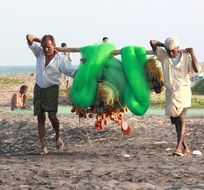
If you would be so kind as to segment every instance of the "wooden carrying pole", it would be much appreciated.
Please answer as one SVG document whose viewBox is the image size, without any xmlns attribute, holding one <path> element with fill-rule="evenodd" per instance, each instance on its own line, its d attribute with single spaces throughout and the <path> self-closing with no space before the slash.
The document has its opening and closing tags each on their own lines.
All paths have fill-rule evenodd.
<svg viewBox="0 0 204 190">
<path fill-rule="evenodd" d="M 68 52 L 73 53 L 80 52 L 80 48 L 65 48 L 58 47 L 54 48 L 58 51 L 63 52 Z M 153 55 L 153 53 L 154 55 L 153 50 L 146 50 L 146 54 L 149 55 Z M 120 54 L 120 50 L 114 50 L 113 53 L 115 55 L 119 55 Z M 184 49 L 179 50 L 184 53 L 187 53 L 187 51 L 188 50 Z"/>
<path fill-rule="evenodd" d="M 80 48 L 68 48 L 56 47 L 55 49 L 60 52 L 66 52 L 75 53 L 80 52 Z M 115 50 L 114 49 L 113 54 L 116 55 L 120 54 L 120 50 Z M 146 54 L 152 55 L 153 53 L 153 51 L 151 50 L 146 50 Z"/>
<path fill-rule="evenodd" d="M 146 54 L 149 55 L 153 55 L 154 54 L 153 50 L 146 50 Z M 114 49 L 113 54 L 116 55 L 120 54 L 120 50 L 115 50 Z M 184 49 L 179 50 L 184 53 L 187 53 L 187 51 L 188 50 Z"/>
</svg>

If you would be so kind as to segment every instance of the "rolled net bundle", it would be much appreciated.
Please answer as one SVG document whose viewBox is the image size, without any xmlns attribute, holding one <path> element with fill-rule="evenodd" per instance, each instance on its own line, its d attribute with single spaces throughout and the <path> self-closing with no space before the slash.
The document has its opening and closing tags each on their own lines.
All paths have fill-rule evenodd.
<svg viewBox="0 0 204 190">
<path fill-rule="evenodd" d="M 125 85 L 127 85 L 127 81 L 124 73 L 121 61 L 113 57 L 111 59 L 110 57 L 104 65 L 102 72 L 102 78 L 101 93 L 100 93 L 105 102 L 104 103 L 108 105 L 111 101 L 113 107 L 123 107 L 124 105 L 124 101 L 123 96 Z"/>
<path fill-rule="evenodd" d="M 148 59 L 145 65 L 145 72 L 147 76 L 149 84 L 150 89 L 155 89 L 153 90 L 157 93 L 160 93 L 163 89 L 164 84 L 164 80 L 162 68 L 160 61 L 155 57 L 152 57 Z"/>
<path fill-rule="evenodd" d="M 112 52 L 115 48 L 112 44 L 107 43 L 103 43 L 98 45 L 88 46 L 80 48 L 80 50 L 82 57 L 86 59 L 86 63 L 81 63 L 78 70 L 77 71 L 73 81 L 72 87 L 70 89 L 69 93 L 71 100 L 73 103 L 75 105 L 82 108 L 86 108 L 90 106 L 95 102 L 97 93 L 98 83 L 99 77 L 100 79 L 102 69 L 105 62 L 110 56 Z"/>
</svg>

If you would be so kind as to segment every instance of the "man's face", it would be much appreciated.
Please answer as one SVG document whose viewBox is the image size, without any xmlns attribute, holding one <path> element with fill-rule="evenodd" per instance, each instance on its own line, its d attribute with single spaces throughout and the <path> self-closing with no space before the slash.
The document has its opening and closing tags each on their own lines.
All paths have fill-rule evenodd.
<svg viewBox="0 0 204 190">
<path fill-rule="evenodd" d="M 55 51 L 55 46 L 52 42 L 51 40 L 45 40 L 41 42 L 41 45 L 44 52 L 45 56 L 53 55 Z"/>
<path fill-rule="evenodd" d="M 176 48 L 172 50 L 166 49 L 167 53 L 170 58 L 175 58 L 179 53 L 179 47 Z"/>
</svg>

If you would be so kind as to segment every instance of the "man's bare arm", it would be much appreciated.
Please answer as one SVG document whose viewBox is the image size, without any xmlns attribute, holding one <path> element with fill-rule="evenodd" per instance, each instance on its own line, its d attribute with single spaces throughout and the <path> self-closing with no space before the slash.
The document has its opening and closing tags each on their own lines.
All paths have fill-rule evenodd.
<svg viewBox="0 0 204 190">
<path fill-rule="evenodd" d="M 195 72 L 198 73 L 200 69 L 200 67 L 195 55 L 193 48 L 186 48 L 186 51 L 191 55 L 192 61 L 192 67 Z"/>
<path fill-rule="evenodd" d="M 25 36 L 27 37 L 26 38 L 29 45 L 32 45 L 33 41 L 38 42 L 40 43 L 41 41 L 42 40 L 38 37 L 34 35 L 30 34 L 29 34 Z"/>
<path fill-rule="evenodd" d="M 165 47 L 163 43 L 159 41 L 155 40 L 150 40 L 150 44 L 152 48 L 153 52 L 156 52 L 156 48 L 159 47 Z"/>
</svg>

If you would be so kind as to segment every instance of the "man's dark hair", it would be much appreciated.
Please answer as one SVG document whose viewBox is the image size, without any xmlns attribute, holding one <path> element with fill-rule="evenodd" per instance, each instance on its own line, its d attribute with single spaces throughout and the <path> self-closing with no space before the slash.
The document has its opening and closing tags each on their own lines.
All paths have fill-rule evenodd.
<svg viewBox="0 0 204 190">
<path fill-rule="evenodd" d="M 47 40 L 51 40 L 54 45 L 56 45 L 54 37 L 52 35 L 48 34 L 49 35 L 44 35 L 41 40 L 41 42 Z"/>
<path fill-rule="evenodd" d="M 20 90 L 22 90 L 23 91 L 28 89 L 28 86 L 24 85 L 23 84 L 20 88 Z"/>
<path fill-rule="evenodd" d="M 108 40 L 108 37 L 103 37 L 102 41 L 103 40 L 104 41 Z"/>
<path fill-rule="evenodd" d="M 61 42 L 61 47 L 66 47 L 67 45 L 64 41 L 62 44 Z"/>
</svg>

